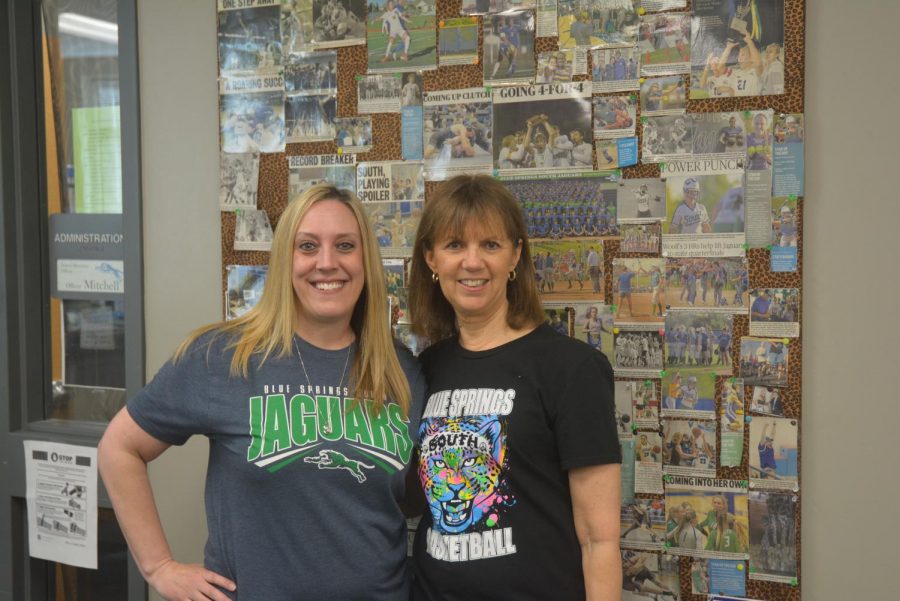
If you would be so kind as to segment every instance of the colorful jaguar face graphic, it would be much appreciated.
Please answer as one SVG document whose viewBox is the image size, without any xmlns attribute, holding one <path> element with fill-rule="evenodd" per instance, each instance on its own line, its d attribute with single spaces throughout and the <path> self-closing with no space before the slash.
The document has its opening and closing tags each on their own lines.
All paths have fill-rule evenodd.
<svg viewBox="0 0 900 601">
<path fill-rule="evenodd" d="M 506 436 L 497 415 L 426 419 L 422 422 L 419 433 L 420 449 L 419 475 L 432 513 L 436 529 L 446 533 L 459 533 L 482 521 L 493 505 L 500 501 L 501 476 L 504 472 L 506 456 Z"/>
</svg>

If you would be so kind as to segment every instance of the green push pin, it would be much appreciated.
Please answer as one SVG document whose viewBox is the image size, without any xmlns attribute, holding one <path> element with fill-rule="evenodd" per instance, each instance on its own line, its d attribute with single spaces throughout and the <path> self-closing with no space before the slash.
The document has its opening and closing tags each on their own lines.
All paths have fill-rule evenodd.
<svg viewBox="0 0 900 601">
<path fill-rule="evenodd" d="M 633 424 L 632 427 L 632 432 L 635 433 L 638 431 L 638 426 L 635 424 Z"/>
<path fill-rule="evenodd" d="M 732 377 L 729 378 L 729 382 L 732 384 L 735 384 L 736 382 L 736 378 L 732 376 Z"/>
<path fill-rule="evenodd" d="M 790 340 L 787 338 L 783 338 L 782 340 L 783 344 L 785 344 L 786 345 L 790 343 Z"/>
<path fill-rule="evenodd" d="M 743 488 L 747 488 L 749 483 L 748 480 L 741 480 L 741 487 Z"/>
<path fill-rule="evenodd" d="M 668 541 L 667 540 L 664 544 L 664 548 L 667 549 L 671 548 L 671 543 Z"/>
<path fill-rule="evenodd" d="M 355 78 L 357 82 L 358 82 L 362 80 L 362 76 L 360 75 L 356 75 Z"/>
<path fill-rule="evenodd" d="M 616 306 L 617 305 L 613 304 L 609 306 L 612 312 L 615 312 L 616 310 Z"/>
<path fill-rule="evenodd" d="M 486 93 L 490 94 L 492 91 L 492 87 L 490 86 L 485 86 L 485 89 Z"/>
<path fill-rule="evenodd" d="M 750 573 L 755 573 L 757 572 L 757 568 L 753 567 L 750 567 L 749 570 Z"/>
<path fill-rule="evenodd" d="M 666 164 L 665 162 L 660 162 L 659 165 L 660 171 L 665 170 Z"/>
<path fill-rule="evenodd" d="M 797 199 L 797 195 L 795 194 L 791 194 L 787 197 L 791 201 L 796 201 Z"/>
<path fill-rule="evenodd" d="M 750 246 L 748 243 L 746 243 L 742 245 L 742 247 L 745 251 L 748 250 L 749 250 Z"/>
<path fill-rule="evenodd" d="M 744 113 L 743 112 L 745 118 L 749 118 L 751 113 L 749 110 L 745 110 Z"/>
<path fill-rule="evenodd" d="M 766 246 L 766 249 L 769 251 L 771 251 L 773 247 L 774 246 L 770 244 Z"/>
<path fill-rule="evenodd" d="M 641 117 L 641 122 L 642 124 L 646 124 L 648 120 L 648 118 L 644 116 Z"/>
<path fill-rule="evenodd" d="M 665 377 L 666 376 L 668 372 L 665 370 L 661 370 L 660 372 L 660 376 L 663 377 Z"/>
<path fill-rule="evenodd" d="M 794 587 L 798 586 L 798 579 L 795 577 L 793 577 L 790 582 L 791 586 L 795 586 Z"/>
<path fill-rule="evenodd" d="M 645 388 L 649 388 L 653 385 L 652 381 L 648 379 L 649 380 L 645 380 L 645 384 L 644 382 Z"/>
</svg>

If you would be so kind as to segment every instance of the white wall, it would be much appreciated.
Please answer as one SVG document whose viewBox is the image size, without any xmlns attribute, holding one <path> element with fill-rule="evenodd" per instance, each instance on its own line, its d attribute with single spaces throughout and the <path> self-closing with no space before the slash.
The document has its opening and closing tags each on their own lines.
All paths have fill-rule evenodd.
<svg viewBox="0 0 900 601">
<path fill-rule="evenodd" d="M 897 461 L 900 455 L 895 433 L 900 420 L 900 403 L 895 401 L 898 346 L 900 338 L 896 309 L 900 222 L 894 177 L 898 120 L 894 113 L 899 94 L 891 60 L 900 50 L 900 8 L 894 2 L 807 0 L 807 192 L 804 219 L 804 418 L 802 424 L 803 530 L 802 583 L 804 599 L 818 601 L 897 597 L 894 579 L 898 514 Z M 221 318 L 219 223 L 216 208 L 217 157 L 215 2 L 211 0 L 143 0 L 139 1 L 141 65 L 148 371 L 154 373 L 189 328 Z M 183 449 L 172 449 L 153 465 L 152 475 L 168 536 L 179 560 L 200 561 L 205 533 L 201 499 L 206 447 L 198 439 Z"/>
<path fill-rule="evenodd" d="M 218 208 L 218 144 L 216 34 L 216 0 L 138 0 L 143 171 L 145 299 L 148 377 L 155 373 L 191 329 L 222 318 L 220 226 Z M 150 465 L 151 479 L 165 529 L 175 557 L 181 561 L 202 562 L 206 532 L 202 498 L 208 443 L 196 436 L 182 448 L 172 448 Z"/>
<path fill-rule="evenodd" d="M 807 168 L 804 222 L 803 372 L 802 473 L 803 517 L 802 586 L 805 600 L 898 599 L 897 585 L 898 479 L 900 404 L 896 401 L 900 332 L 896 302 L 900 267 L 900 212 L 897 197 L 897 141 L 900 137 L 896 109 L 899 87 L 895 68 L 886 63 L 900 53 L 898 3 L 875 0 L 807 0 L 806 106 L 807 114 Z"/>
</svg>

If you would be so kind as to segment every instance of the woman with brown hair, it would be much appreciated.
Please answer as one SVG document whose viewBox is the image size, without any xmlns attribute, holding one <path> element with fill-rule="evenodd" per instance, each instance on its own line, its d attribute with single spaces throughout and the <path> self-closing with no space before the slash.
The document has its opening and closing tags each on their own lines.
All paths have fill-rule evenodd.
<svg viewBox="0 0 900 601">
<path fill-rule="evenodd" d="M 424 382 L 412 356 L 392 341 L 387 316 L 387 291 L 377 243 L 359 200 L 350 192 L 321 184 L 308 189 L 285 208 L 275 232 L 264 290 L 258 305 L 235 320 L 208 325 L 193 332 L 151 382 L 112 420 L 99 446 L 100 471 L 133 556 L 144 578 L 166 599 L 263 599 L 270 601 L 309 599 L 375 599 L 405 601 L 410 593 L 406 569 L 407 533 L 400 505 L 423 400 Z M 160 524 L 146 466 L 172 445 L 182 445 L 194 434 L 203 434 L 211 441 L 205 497 L 208 533 L 203 566 L 175 562 Z"/>
<path fill-rule="evenodd" d="M 444 183 L 428 201 L 420 223 L 411 266 L 410 309 L 415 330 L 435 343 L 419 357 L 429 384 L 427 405 L 418 431 L 420 455 L 419 474 L 429 507 L 419 526 L 414 547 L 414 599 L 435 600 L 619 599 L 621 584 L 621 559 L 619 553 L 619 453 L 612 391 L 612 371 L 606 358 L 581 342 L 553 331 L 544 321 L 523 218 L 516 200 L 502 184 L 487 176 L 458 176 Z"/>
</svg>

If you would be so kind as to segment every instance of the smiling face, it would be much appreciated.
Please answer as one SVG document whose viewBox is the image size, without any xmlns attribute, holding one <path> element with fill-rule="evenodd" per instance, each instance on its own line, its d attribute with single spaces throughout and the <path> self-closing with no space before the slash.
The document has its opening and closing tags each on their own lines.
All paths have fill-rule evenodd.
<svg viewBox="0 0 900 601">
<path fill-rule="evenodd" d="M 321 330 L 325 325 L 340 328 L 334 332 L 338 336 L 349 330 L 351 317 L 364 287 L 363 247 L 359 226 L 351 209 L 338 200 L 322 200 L 312 206 L 300 222 L 295 235 L 292 269 L 292 279 L 297 305 L 297 327 L 302 332 L 311 328 Z"/>
<path fill-rule="evenodd" d="M 443 235 L 436 238 L 432 250 L 425 250 L 425 260 L 432 272 L 437 274 L 443 295 L 453 308 L 460 320 L 482 320 L 501 315 L 505 316 L 508 309 L 507 286 L 509 273 L 516 268 L 521 252 L 521 244 L 510 240 L 499 223 L 499 217 L 495 216 L 478 223 L 470 221 L 459 236 Z"/>
</svg>

